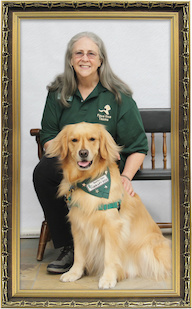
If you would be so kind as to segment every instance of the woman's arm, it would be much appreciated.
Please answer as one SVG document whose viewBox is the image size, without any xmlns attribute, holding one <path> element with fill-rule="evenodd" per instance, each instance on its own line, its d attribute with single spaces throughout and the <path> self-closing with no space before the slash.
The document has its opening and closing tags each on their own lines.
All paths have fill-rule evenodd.
<svg viewBox="0 0 192 309">
<path fill-rule="evenodd" d="M 121 175 L 121 179 L 124 187 L 127 192 L 132 196 L 134 196 L 135 193 L 133 189 L 131 181 L 140 167 L 144 160 L 145 156 L 145 154 L 141 153 L 134 153 L 128 156 L 125 164 L 124 169 Z"/>
<path fill-rule="evenodd" d="M 41 122 L 40 141 L 44 148 L 46 148 L 46 143 L 56 137 L 57 135 L 60 131 L 59 119 L 59 115 L 61 115 L 62 111 L 62 107 L 59 103 L 57 97 L 57 92 L 49 92 L 47 96 L 46 103 L 44 109 L 42 118 Z"/>
</svg>

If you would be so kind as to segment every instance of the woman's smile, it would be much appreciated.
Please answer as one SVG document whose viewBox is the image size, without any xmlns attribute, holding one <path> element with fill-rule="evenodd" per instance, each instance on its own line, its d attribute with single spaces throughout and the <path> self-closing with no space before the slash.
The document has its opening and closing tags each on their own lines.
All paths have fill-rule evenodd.
<svg viewBox="0 0 192 309">
<path fill-rule="evenodd" d="M 86 69 L 92 67 L 89 65 L 80 65 L 81 68 L 85 68 Z"/>
</svg>

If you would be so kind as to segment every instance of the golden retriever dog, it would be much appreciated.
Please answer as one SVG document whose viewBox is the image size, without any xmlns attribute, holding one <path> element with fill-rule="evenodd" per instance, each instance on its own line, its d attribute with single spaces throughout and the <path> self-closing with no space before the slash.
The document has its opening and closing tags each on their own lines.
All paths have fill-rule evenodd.
<svg viewBox="0 0 192 309">
<path fill-rule="evenodd" d="M 100 276 L 99 283 L 99 288 L 104 289 L 114 288 L 118 281 L 128 278 L 133 278 L 137 276 L 158 280 L 162 280 L 171 275 L 171 253 L 170 242 L 162 235 L 161 231 L 148 212 L 137 194 L 133 197 L 129 196 L 125 191 L 122 184 L 118 167 L 116 163 L 117 155 L 121 150 L 121 147 L 117 146 L 111 135 L 105 129 L 103 125 L 82 122 L 77 124 L 66 126 L 50 144 L 47 150 L 47 156 L 52 157 L 58 155 L 63 172 L 63 179 L 59 187 L 58 196 L 70 196 L 70 208 L 69 215 L 74 243 L 74 263 L 72 267 L 68 272 L 63 274 L 60 279 L 63 282 L 69 282 L 77 280 L 83 276 L 85 271 L 89 274 L 96 274 Z"/>
</svg>

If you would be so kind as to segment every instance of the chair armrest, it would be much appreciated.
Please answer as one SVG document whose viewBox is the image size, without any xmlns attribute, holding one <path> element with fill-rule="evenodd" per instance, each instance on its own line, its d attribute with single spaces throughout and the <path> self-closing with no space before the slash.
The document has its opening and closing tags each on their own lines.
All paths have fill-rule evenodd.
<svg viewBox="0 0 192 309">
<path fill-rule="evenodd" d="M 30 132 L 31 137 L 32 136 L 37 136 L 35 137 L 40 136 L 40 129 L 38 128 L 36 129 L 31 129 Z"/>
<path fill-rule="evenodd" d="M 38 149 L 38 158 L 41 159 L 44 153 L 43 148 L 40 142 L 40 133 L 41 129 L 37 128 L 36 129 L 32 129 L 30 130 L 30 134 L 31 136 L 35 136 L 36 138 L 37 145 Z"/>
</svg>

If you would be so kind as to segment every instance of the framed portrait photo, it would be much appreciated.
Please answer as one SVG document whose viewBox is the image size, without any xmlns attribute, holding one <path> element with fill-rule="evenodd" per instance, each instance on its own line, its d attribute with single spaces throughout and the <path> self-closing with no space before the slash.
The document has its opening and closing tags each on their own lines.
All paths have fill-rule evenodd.
<svg viewBox="0 0 192 309">
<path fill-rule="evenodd" d="M 191 233 L 190 174 L 190 100 L 189 1 L 105 1 L 86 1 L 80 0 L 72 1 L 16 1 L 2 1 L 2 120 L 2 206 L 1 210 L 2 228 L 2 293 L 1 306 L 11 308 L 101 308 L 191 308 Z M 64 283 L 59 281 L 59 275 L 51 275 L 46 272 L 46 266 L 52 257 L 53 247 L 50 243 L 40 261 L 35 260 L 41 226 L 44 216 L 35 193 L 32 179 L 33 171 L 39 160 L 35 138 L 30 135 L 31 129 L 40 128 L 47 95 L 47 87 L 57 75 L 64 72 L 64 58 L 68 42 L 76 34 L 83 31 L 95 32 L 104 42 L 112 69 L 133 90 L 133 97 L 140 110 L 146 109 L 169 110 L 171 115 L 170 133 L 167 140 L 168 145 L 164 145 L 164 157 L 171 174 L 170 180 L 142 181 L 134 181 L 135 189 L 142 199 L 150 214 L 170 239 L 172 246 L 172 271 L 171 278 L 163 281 L 139 278 L 128 278 L 111 289 L 98 289 L 98 277 L 86 276 L 74 283 Z M 157 153 L 159 148 L 159 138 L 155 145 Z M 146 164 L 150 164 L 150 154 L 146 159 Z"/>
</svg>

